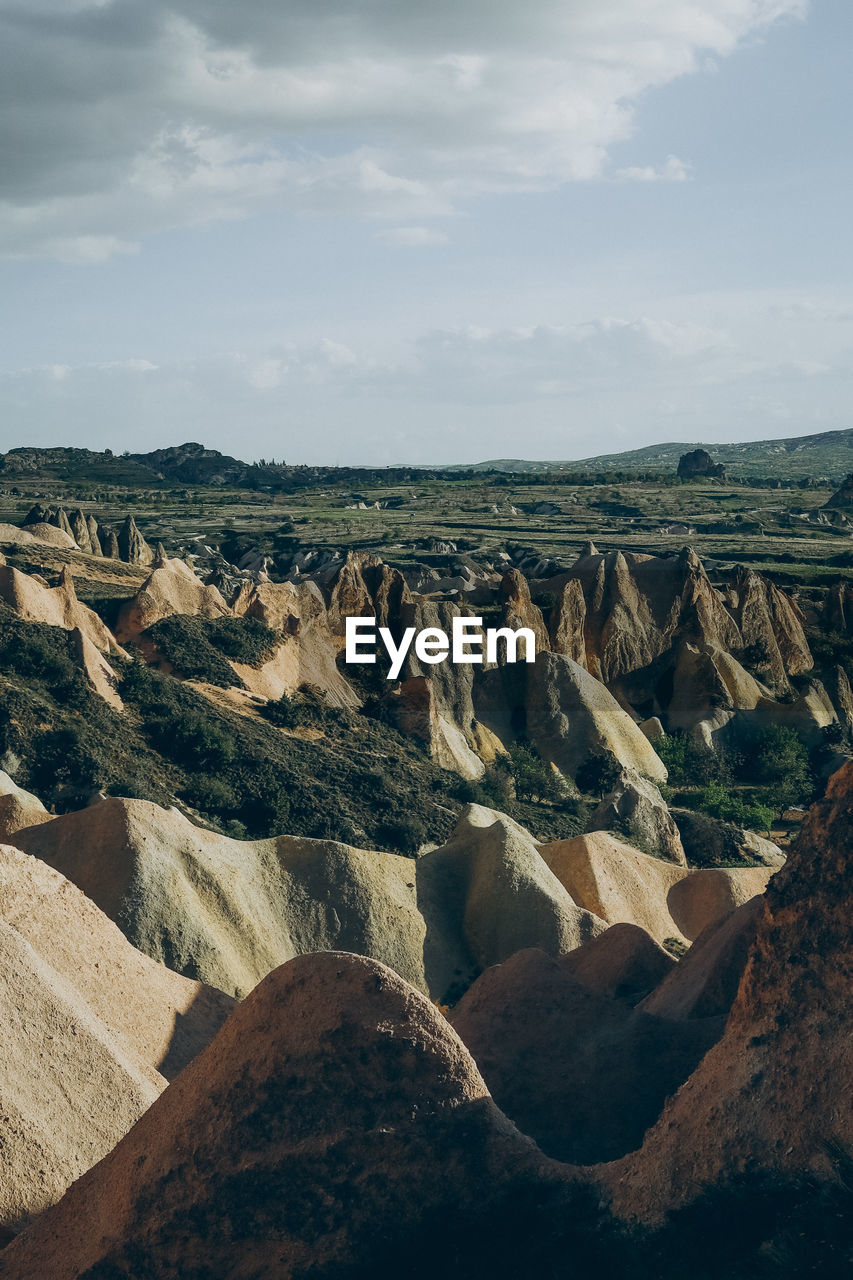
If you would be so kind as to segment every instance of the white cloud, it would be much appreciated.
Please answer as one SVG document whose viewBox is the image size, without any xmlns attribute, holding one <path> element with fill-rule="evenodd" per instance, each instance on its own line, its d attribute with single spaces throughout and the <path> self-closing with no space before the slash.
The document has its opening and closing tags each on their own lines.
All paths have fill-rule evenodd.
<svg viewBox="0 0 853 1280">
<path fill-rule="evenodd" d="M 448 243 L 449 237 L 444 233 L 435 229 L 422 226 L 408 226 L 391 228 L 378 232 L 375 238 L 382 242 L 391 246 L 416 248 L 443 245 Z"/>
<path fill-rule="evenodd" d="M 0 246 L 10 254 L 47 254 L 71 262 L 94 263 L 134 250 L 140 238 L 154 231 L 281 208 L 382 218 L 408 223 L 449 213 L 478 193 L 551 189 L 567 181 L 606 177 L 609 147 L 631 137 L 633 105 L 643 92 L 728 55 L 740 41 L 781 18 L 804 14 L 805 0 L 598 0 L 482 0 L 353 4 L 352 0 L 246 0 L 237 7 L 208 0 L 126 0 L 121 4 L 7 3 L 0 11 L 0 71 L 6 90 L 4 163 L 0 175 Z M 673 156 L 662 165 L 629 165 L 618 175 L 628 180 L 683 180 L 688 168 Z"/>
<path fill-rule="evenodd" d="M 631 166 L 617 170 L 614 176 L 618 179 L 628 181 L 651 182 L 663 181 L 674 182 L 683 182 L 689 178 L 691 166 L 674 155 L 669 155 L 663 165 Z"/>
</svg>

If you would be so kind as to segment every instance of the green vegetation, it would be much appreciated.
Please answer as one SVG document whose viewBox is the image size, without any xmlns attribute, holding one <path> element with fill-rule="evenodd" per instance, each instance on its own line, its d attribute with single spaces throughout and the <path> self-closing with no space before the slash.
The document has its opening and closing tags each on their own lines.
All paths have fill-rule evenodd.
<svg viewBox="0 0 853 1280">
<path fill-rule="evenodd" d="M 237 686 L 241 683 L 228 660 L 251 666 L 260 666 L 273 655 L 278 641 L 276 633 L 256 619 L 226 617 L 210 620 L 195 616 L 175 615 L 163 619 L 150 628 L 147 634 L 155 643 L 159 652 L 182 678 L 199 680 L 221 687 Z"/>
<path fill-rule="evenodd" d="M 706 750 L 682 734 L 667 735 L 655 744 L 656 751 L 667 766 L 670 780 L 664 797 L 670 802 L 681 794 L 681 801 L 711 816 L 756 831 L 767 831 L 786 807 L 808 804 L 814 796 L 816 784 L 808 749 L 794 730 L 783 726 L 770 726 L 753 734 L 738 754 Z"/>
</svg>

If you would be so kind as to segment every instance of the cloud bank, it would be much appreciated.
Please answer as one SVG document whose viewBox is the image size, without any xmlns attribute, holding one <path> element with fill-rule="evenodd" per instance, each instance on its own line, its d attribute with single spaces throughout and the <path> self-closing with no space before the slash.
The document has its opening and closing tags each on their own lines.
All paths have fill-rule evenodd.
<svg viewBox="0 0 853 1280">
<path fill-rule="evenodd" d="M 399 225 L 386 236 L 391 245 L 418 247 L 441 236 L 422 222 L 452 213 L 473 198 L 493 193 L 552 189 L 566 182 L 610 177 L 631 181 L 683 180 L 689 163 L 673 156 L 610 173 L 609 149 L 631 135 L 633 106 L 645 91 L 691 72 L 782 18 L 803 16 L 807 0 L 536 0 L 431 0 L 347 0 L 248 0 L 229 5 L 210 0 L 7 0 L 0 8 L 0 62 L 4 123 L 0 168 L 0 252 L 14 256 L 45 255 L 85 265 L 135 251 L 145 235 L 274 209 L 388 219 Z"/>
</svg>

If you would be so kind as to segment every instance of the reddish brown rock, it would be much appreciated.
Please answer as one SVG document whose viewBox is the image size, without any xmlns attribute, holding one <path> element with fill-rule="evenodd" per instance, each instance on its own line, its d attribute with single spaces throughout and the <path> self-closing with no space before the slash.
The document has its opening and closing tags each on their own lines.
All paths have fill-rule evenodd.
<svg viewBox="0 0 853 1280">
<path fill-rule="evenodd" d="M 529 949 L 486 971 L 464 996 L 452 1014 L 453 1025 L 472 1053 L 497 1104 L 552 1157 L 581 1164 L 612 1159 L 638 1146 L 646 1129 L 656 1120 L 666 1098 L 682 1084 L 723 1030 L 721 1019 L 673 1023 L 631 1009 L 627 1004 L 595 994 L 573 976 L 566 957 L 553 957 Z"/>
<path fill-rule="evenodd" d="M 850 762 L 831 779 L 826 798 L 812 808 L 786 864 L 772 879 L 764 896 L 753 942 L 724 1036 L 668 1105 L 640 1151 L 601 1172 L 619 1214 L 656 1220 L 676 1206 L 690 1202 L 707 1188 L 751 1169 L 787 1174 L 808 1172 L 813 1178 L 833 1180 L 836 1174 L 826 1143 L 853 1144 L 853 1056 L 850 1051 L 853 1028 L 853 940 L 849 923 L 853 909 L 853 766 Z"/>
</svg>

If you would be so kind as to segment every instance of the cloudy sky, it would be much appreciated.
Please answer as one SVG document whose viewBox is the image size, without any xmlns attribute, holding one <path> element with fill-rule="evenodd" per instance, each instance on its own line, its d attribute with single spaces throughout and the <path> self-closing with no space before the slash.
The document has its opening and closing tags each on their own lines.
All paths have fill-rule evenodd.
<svg viewBox="0 0 853 1280">
<path fill-rule="evenodd" d="M 844 0 L 264 0 L 0 0 L 0 299 L 0 450 L 27 443 L 141 450 L 194 438 L 242 457 L 347 463 L 450 462 L 499 457 L 576 458 L 664 440 L 730 440 L 797 434 L 853 426 L 853 291 L 850 144 L 852 5 Z"/>
</svg>

